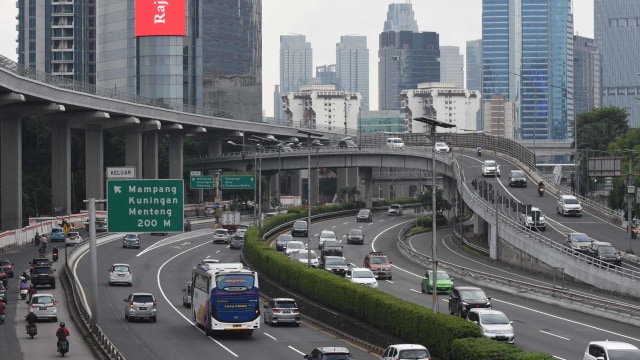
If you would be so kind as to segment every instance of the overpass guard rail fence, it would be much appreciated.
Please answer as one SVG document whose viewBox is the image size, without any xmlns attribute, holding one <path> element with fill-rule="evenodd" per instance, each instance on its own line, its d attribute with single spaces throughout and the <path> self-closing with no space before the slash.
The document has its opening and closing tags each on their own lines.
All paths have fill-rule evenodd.
<svg viewBox="0 0 640 360">
<path fill-rule="evenodd" d="M 454 160 L 453 169 L 458 180 L 458 190 L 469 207 L 478 215 L 484 219 L 488 219 L 495 226 L 497 213 L 500 226 L 500 239 L 531 257 L 539 260 L 551 268 L 562 269 L 563 273 L 585 283 L 592 285 L 607 291 L 640 298 L 640 288 L 637 284 L 640 280 L 640 272 L 616 266 L 610 268 L 609 264 L 583 254 L 574 252 L 569 248 L 544 236 L 539 232 L 527 229 L 504 213 L 495 209 L 498 203 L 491 204 L 486 201 L 478 194 L 469 189 L 462 170 L 459 163 Z"/>
</svg>

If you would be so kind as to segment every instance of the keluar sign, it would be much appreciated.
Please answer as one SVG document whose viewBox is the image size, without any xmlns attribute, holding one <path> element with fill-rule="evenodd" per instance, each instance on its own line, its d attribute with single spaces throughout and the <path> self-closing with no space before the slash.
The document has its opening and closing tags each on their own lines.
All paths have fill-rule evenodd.
<svg viewBox="0 0 640 360">
<path fill-rule="evenodd" d="M 186 36 L 186 0 L 135 0 L 135 36 Z"/>
</svg>

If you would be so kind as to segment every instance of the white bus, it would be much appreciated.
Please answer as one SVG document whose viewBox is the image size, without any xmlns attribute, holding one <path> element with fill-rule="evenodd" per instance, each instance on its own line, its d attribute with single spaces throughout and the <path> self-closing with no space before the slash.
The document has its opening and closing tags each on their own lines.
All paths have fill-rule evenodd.
<svg viewBox="0 0 640 360">
<path fill-rule="evenodd" d="M 219 331 L 238 331 L 250 335 L 260 326 L 260 310 L 258 276 L 257 272 L 244 268 L 242 263 L 208 263 L 197 265 L 192 272 L 192 294 L 191 298 L 193 318 L 197 325 L 204 329 L 206 335 Z"/>
</svg>

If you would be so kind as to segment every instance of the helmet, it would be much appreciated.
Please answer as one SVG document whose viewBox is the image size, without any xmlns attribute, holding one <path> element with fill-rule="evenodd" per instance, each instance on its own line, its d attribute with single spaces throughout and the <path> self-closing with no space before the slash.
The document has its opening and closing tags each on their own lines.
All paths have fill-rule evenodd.
<svg viewBox="0 0 640 360">
<path fill-rule="evenodd" d="M 20 280 L 22 281 L 26 281 L 26 278 L 24 276 L 20 276 Z"/>
<path fill-rule="evenodd" d="M 64 322 L 60 322 L 60 327 L 65 327 L 65 323 Z"/>
<path fill-rule="evenodd" d="M 35 312 L 33 310 L 29 310 L 31 311 L 29 312 L 33 314 Z"/>
</svg>

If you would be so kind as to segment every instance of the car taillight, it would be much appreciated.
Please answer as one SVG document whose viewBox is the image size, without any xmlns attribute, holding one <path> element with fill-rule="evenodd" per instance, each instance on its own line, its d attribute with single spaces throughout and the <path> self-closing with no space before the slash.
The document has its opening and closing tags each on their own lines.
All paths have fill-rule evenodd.
<svg viewBox="0 0 640 360">
<path fill-rule="evenodd" d="M 47 306 L 52 307 L 56 307 L 56 303 L 55 302 L 49 305 Z"/>
<path fill-rule="evenodd" d="M 153 308 L 156 308 L 157 303 L 156 303 L 155 299 L 153 303 Z"/>
<path fill-rule="evenodd" d="M 299 312 L 299 310 L 300 309 L 296 308 L 291 309 L 294 311 L 292 312 Z"/>
<path fill-rule="evenodd" d="M 273 312 L 276 313 L 280 313 L 281 311 L 281 309 L 277 308 L 273 308 Z"/>
</svg>

